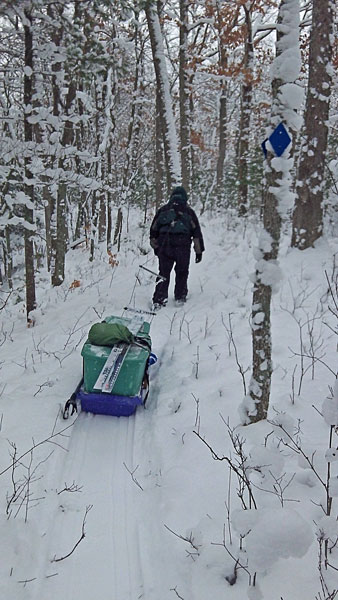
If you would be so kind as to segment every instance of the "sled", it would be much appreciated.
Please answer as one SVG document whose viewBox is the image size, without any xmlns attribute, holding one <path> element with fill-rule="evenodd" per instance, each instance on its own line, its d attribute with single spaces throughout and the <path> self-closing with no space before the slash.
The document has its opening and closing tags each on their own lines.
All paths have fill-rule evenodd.
<svg viewBox="0 0 338 600">
<path fill-rule="evenodd" d="M 151 350 L 150 325 L 140 314 L 131 318 L 112 316 L 106 317 L 104 321 L 107 324 L 117 324 L 125 327 L 132 340 L 119 342 L 112 345 L 98 345 L 93 343 L 89 335 L 82 348 L 81 354 L 83 361 L 83 377 L 76 389 L 65 405 L 63 413 L 63 418 L 68 418 L 70 409 L 74 413 L 80 405 L 82 411 L 97 414 L 116 416 L 131 416 L 136 410 L 137 406 L 145 404 L 149 390 L 148 368 L 158 360 Z"/>
</svg>

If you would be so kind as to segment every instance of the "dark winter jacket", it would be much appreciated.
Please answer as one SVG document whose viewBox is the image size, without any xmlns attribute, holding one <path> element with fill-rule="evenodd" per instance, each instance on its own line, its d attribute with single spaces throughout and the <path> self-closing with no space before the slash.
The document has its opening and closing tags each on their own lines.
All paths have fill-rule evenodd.
<svg viewBox="0 0 338 600">
<path fill-rule="evenodd" d="M 151 225 L 150 232 L 150 244 L 156 253 L 172 247 L 183 246 L 190 248 L 191 241 L 193 241 L 195 253 L 200 255 L 204 250 L 204 243 L 202 234 L 197 216 L 194 211 L 187 203 L 187 195 L 185 189 L 180 186 L 174 189 L 171 195 L 169 202 L 158 210 Z"/>
</svg>

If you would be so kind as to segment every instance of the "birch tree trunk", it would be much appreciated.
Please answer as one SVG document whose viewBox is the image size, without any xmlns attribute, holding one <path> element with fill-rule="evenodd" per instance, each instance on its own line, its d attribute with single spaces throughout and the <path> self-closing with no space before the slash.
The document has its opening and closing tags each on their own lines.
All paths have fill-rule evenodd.
<svg viewBox="0 0 338 600">
<path fill-rule="evenodd" d="M 312 26 L 309 53 L 309 74 L 304 124 L 303 139 L 297 177 L 295 209 L 293 215 L 293 228 L 291 245 L 303 250 L 314 245 L 315 241 L 322 235 L 323 225 L 323 206 L 325 159 L 328 137 L 328 123 L 330 99 L 332 84 L 332 64 L 333 24 L 334 4 L 332 0 L 313 0 L 312 17 Z"/>
<path fill-rule="evenodd" d="M 163 146 L 162 123 L 161 125 L 160 108 L 159 95 L 157 92 L 156 97 L 156 106 L 155 129 L 155 179 L 156 201 L 155 205 L 156 211 L 160 205 L 163 201 L 164 187 L 164 170 L 163 153 L 164 151 Z"/>
<path fill-rule="evenodd" d="M 267 156 L 265 168 L 266 184 L 263 193 L 263 229 L 255 255 L 257 261 L 254 281 L 252 307 L 252 341 L 253 355 L 252 374 L 248 394 L 241 407 L 244 423 L 257 422 L 267 417 L 269 404 L 272 372 L 272 348 L 270 314 L 272 294 L 280 279 L 280 272 L 277 260 L 278 256 L 282 218 L 294 198 L 290 190 L 292 161 L 288 156 L 288 149 L 279 157 L 274 156 L 272 147 Z M 295 111 L 300 106 L 301 98 L 295 83 L 299 76 L 301 63 L 299 47 L 299 0 L 281 0 L 279 10 L 277 26 L 276 57 L 272 66 L 272 86 L 273 100 L 271 112 L 271 127 L 269 135 L 281 121 L 290 129 L 300 129 L 300 121 Z"/>
<path fill-rule="evenodd" d="M 160 25 L 159 16 L 153 0 L 147 0 L 145 10 L 148 26 L 153 58 L 156 80 L 159 109 L 159 115 L 161 124 L 163 139 L 168 190 L 174 185 L 178 185 L 181 181 L 181 169 L 179 156 L 177 135 L 171 99 L 166 61 L 164 53 L 162 32 Z"/>
<path fill-rule="evenodd" d="M 25 20 L 24 25 L 25 55 L 24 90 L 24 121 L 25 155 L 24 163 L 25 165 L 25 182 L 24 187 L 26 199 L 24 213 L 25 224 L 24 237 L 25 261 L 26 304 L 26 308 L 27 322 L 30 323 L 30 312 L 36 308 L 35 278 L 34 261 L 34 246 L 33 242 L 34 222 L 34 184 L 33 175 L 31 171 L 31 150 L 30 146 L 33 140 L 33 125 L 28 121 L 30 116 L 33 103 L 33 87 L 32 83 L 33 69 L 33 48 L 32 15 L 28 10 L 24 10 L 24 16 Z"/>
<path fill-rule="evenodd" d="M 142 50 L 139 50 L 138 45 L 138 13 L 135 13 L 135 70 L 133 78 L 133 90 L 131 108 L 128 127 L 128 132 L 126 146 L 126 157 L 124 163 L 124 167 L 122 185 L 124 191 L 128 186 L 128 182 L 131 177 L 131 167 L 133 166 L 134 142 L 134 136 L 136 141 L 138 136 L 139 128 L 138 119 L 139 121 L 139 101 L 138 94 L 140 82 L 140 66 Z"/>
</svg>

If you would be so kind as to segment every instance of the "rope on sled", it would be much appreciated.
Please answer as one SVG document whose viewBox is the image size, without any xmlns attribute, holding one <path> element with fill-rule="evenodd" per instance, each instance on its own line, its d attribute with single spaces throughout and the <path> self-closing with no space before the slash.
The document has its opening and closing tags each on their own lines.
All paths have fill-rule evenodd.
<svg viewBox="0 0 338 600">
<path fill-rule="evenodd" d="M 135 275 L 135 280 L 128 305 L 124 307 L 122 315 L 123 315 L 124 311 L 130 311 L 141 314 L 145 314 L 151 316 L 150 323 L 156 314 L 155 312 L 135 308 L 135 300 L 136 288 L 137 284 L 142 285 L 140 278 L 140 270 L 142 269 L 155 277 L 157 281 L 161 279 L 162 280 L 167 279 L 163 276 L 142 265 L 139 265 L 139 268 Z"/>
</svg>

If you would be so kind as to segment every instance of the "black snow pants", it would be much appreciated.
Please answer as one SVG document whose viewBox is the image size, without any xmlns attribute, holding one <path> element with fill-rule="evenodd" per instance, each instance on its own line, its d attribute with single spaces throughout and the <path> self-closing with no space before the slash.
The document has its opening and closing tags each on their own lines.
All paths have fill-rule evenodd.
<svg viewBox="0 0 338 600">
<path fill-rule="evenodd" d="M 173 246 L 166 245 L 164 248 L 161 248 L 158 255 L 159 261 L 159 274 L 166 278 L 166 281 L 160 280 L 157 281 L 153 299 L 153 303 L 162 303 L 166 301 L 168 297 L 168 291 L 170 280 L 170 274 L 175 263 L 175 282 L 174 295 L 176 300 L 181 300 L 186 298 L 188 292 L 187 281 L 189 272 L 190 254 L 190 245 L 184 244 L 185 245 Z"/>
</svg>

